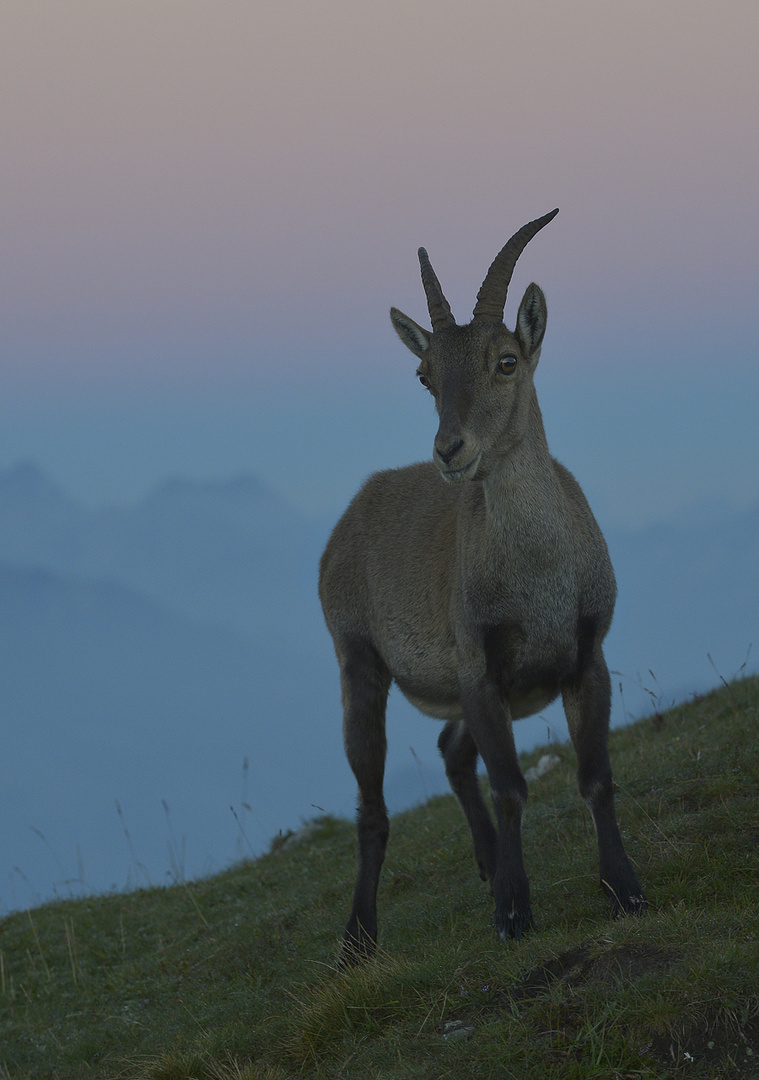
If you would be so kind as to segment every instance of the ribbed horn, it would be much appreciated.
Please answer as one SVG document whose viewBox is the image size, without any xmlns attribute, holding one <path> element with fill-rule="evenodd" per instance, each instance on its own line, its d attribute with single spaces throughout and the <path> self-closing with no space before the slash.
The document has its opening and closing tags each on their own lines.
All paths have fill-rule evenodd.
<svg viewBox="0 0 759 1080">
<path fill-rule="evenodd" d="M 426 250 L 422 247 L 417 250 L 420 264 L 422 281 L 426 294 L 433 331 L 446 326 L 455 325 L 455 320 L 431 264 Z"/>
<path fill-rule="evenodd" d="M 479 291 L 473 314 L 474 318 L 502 322 L 508 289 L 516 262 L 529 241 L 549 222 L 555 217 L 559 208 L 525 225 L 511 237 L 492 263 Z"/>
</svg>

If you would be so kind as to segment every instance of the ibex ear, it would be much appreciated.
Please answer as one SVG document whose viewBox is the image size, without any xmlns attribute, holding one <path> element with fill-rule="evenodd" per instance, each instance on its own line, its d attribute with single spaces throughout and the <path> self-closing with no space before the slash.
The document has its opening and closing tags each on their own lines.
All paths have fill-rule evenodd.
<svg viewBox="0 0 759 1080">
<path fill-rule="evenodd" d="M 421 357 L 429 347 L 431 337 L 431 333 L 426 330 L 396 308 L 390 308 L 390 314 L 394 329 L 402 341 L 417 357 Z"/>
<path fill-rule="evenodd" d="M 527 288 L 519 308 L 517 319 L 516 334 L 527 358 L 537 357 L 541 346 L 547 323 L 547 307 L 544 294 L 538 284 L 532 283 Z"/>
</svg>

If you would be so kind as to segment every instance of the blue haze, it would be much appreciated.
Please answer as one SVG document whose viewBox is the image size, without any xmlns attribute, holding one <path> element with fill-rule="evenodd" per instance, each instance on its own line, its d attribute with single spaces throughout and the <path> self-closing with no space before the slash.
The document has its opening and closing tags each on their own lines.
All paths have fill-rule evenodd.
<svg viewBox="0 0 759 1080">
<path fill-rule="evenodd" d="M 4 758 L 9 764 L 1 798 L 0 911 L 50 898 L 175 880 L 207 873 L 264 849 L 273 836 L 320 812 L 352 814 L 355 787 L 342 753 L 337 668 L 318 608 L 315 583 L 318 558 L 334 517 L 298 511 L 252 472 L 217 480 L 170 479 L 133 504 L 91 508 L 62 492 L 38 466 L 23 462 L 0 474 L 0 704 L 4 721 Z M 606 650 L 615 683 L 615 723 L 708 687 L 739 670 L 755 637 L 759 607 L 759 502 L 741 511 L 691 511 L 668 523 L 607 531 L 621 590 L 617 614 Z M 447 788 L 435 748 L 438 726 L 392 694 L 389 715 L 388 794 L 396 810 Z M 516 725 L 520 747 L 567 736 L 560 710 L 555 705 L 542 716 Z"/>
</svg>

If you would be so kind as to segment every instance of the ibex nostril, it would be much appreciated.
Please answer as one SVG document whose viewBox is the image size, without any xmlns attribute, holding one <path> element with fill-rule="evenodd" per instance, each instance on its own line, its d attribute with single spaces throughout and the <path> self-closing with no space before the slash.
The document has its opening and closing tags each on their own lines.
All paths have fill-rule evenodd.
<svg viewBox="0 0 759 1080">
<path fill-rule="evenodd" d="M 464 440 L 460 438 L 448 445 L 447 449 L 442 449 L 436 445 L 437 453 L 439 457 L 446 465 L 450 463 L 459 451 L 464 446 Z"/>
</svg>

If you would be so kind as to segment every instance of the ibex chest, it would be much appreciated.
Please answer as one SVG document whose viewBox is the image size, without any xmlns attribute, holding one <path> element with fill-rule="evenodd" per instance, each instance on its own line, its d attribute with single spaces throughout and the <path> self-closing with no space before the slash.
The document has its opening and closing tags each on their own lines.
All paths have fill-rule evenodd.
<svg viewBox="0 0 759 1080">
<path fill-rule="evenodd" d="M 467 559 L 464 551 L 459 568 L 460 585 L 453 598 L 457 618 L 472 626 L 523 625 L 540 639 L 553 638 L 567 631 L 571 635 L 574 631 L 582 586 L 582 560 L 561 530 L 556 530 L 553 536 L 533 535 L 532 531 L 527 533 L 496 535 L 481 545 L 478 559 Z"/>
<path fill-rule="evenodd" d="M 457 623 L 474 642 L 483 642 L 488 673 L 497 680 L 507 695 L 516 690 L 546 684 L 552 688 L 551 697 L 557 693 L 560 684 L 576 667 L 578 623 L 581 605 L 581 590 L 578 569 L 573 558 L 553 559 L 544 553 L 538 561 L 518 560 L 518 565 L 511 567 L 506 559 L 490 567 L 488 571 L 463 575 Z"/>
<path fill-rule="evenodd" d="M 562 683 L 575 671 L 578 653 L 578 599 L 572 578 L 560 574 L 525 587 L 524 581 L 467 579 L 453 597 L 449 618 L 426 622 L 419 637 L 407 624 L 402 649 L 390 649 L 389 667 L 402 691 L 422 711 L 445 720 L 461 716 L 460 688 L 470 669 L 484 670 L 509 702 L 514 719 L 541 710 L 558 694 Z"/>
</svg>

